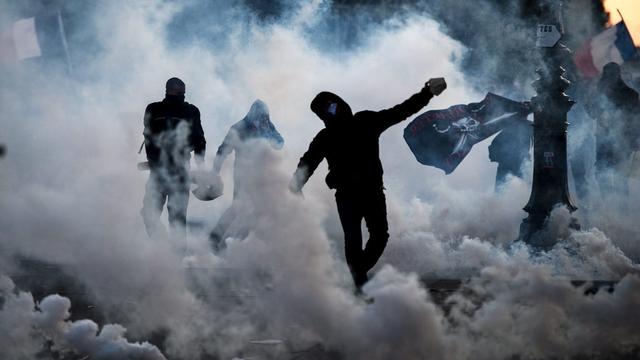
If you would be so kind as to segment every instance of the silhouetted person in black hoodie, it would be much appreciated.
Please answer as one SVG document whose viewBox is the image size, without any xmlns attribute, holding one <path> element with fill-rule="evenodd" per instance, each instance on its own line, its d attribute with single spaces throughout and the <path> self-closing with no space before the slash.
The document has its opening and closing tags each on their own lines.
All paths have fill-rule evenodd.
<svg viewBox="0 0 640 360">
<path fill-rule="evenodd" d="M 203 166 L 206 147 L 206 143 L 200 119 L 200 113 L 197 107 L 184 101 L 186 88 L 184 82 L 177 78 L 170 78 L 166 84 L 166 95 L 163 101 L 149 104 L 146 109 L 144 119 L 144 126 L 145 148 L 150 170 L 150 175 L 147 183 L 141 212 L 147 232 L 150 236 L 154 236 L 163 228 L 160 222 L 160 216 L 166 201 L 170 226 L 174 237 L 181 239 L 186 239 L 186 218 L 189 196 L 189 172 L 190 152 L 194 150 L 196 163 L 199 168 Z"/>
<path fill-rule="evenodd" d="M 492 141 L 488 149 L 490 161 L 498 163 L 496 175 L 495 186 L 496 191 L 500 191 L 510 175 L 521 178 L 524 176 L 522 168 L 523 164 L 530 159 L 530 152 L 532 136 L 532 126 L 526 121 L 518 121 L 503 129 Z"/>
<path fill-rule="evenodd" d="M 446 87 L 444 79 L 430 79 L 421 91 L 400 104 L 382 111 L 363 111 L 353 114 L 348 104 L 335 94 L 328 92 L 320 92 L 311 103 L 311 109 L 325 124 L 325 128 L 320 131 L 312 141 L 307 152 L 302 156 L 290 185 L 292 191 L 299 192 L 323 159 L 327 159 L 329 170 L 326 180 L 328 187 L 335 190 L 336 201 L 339 215 L 345 235 L 345 252 L 346 260 L 358 291 L 368 280 L 368 271 L 373 268 L 386 246 L 389 237 L 383 181 L 383 170 L 379 155 L 379 137 L 387 128 L 404 120 L 426 106 L 432 97 L 441 93 Z M 369 231 L 370 237 L 363 250 L 361 227 L 363 217 Z"/>
<path fill-rule="evenodd" d="M 597 85 L 597 92 L 589 105 L 590 114 L 596 118 L 596 155 L 595 168 L 601 190 L 606 193 L 613 191 L 621 191 L 626 192 L 626 177 L 612 176 L 611 170 L 624 174 L 628 169 L 624 169 L 632 153 L 640 149 L 640 99 L 637 92 L 625 84 L 621 76 L 620 65 L 612 62 L 604 66 L 602 76 Z"/>
</svg>

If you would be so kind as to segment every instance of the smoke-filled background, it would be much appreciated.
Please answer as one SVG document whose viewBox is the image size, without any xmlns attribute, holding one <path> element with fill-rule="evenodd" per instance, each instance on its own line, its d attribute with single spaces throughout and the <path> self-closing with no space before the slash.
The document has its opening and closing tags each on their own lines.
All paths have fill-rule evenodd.
<svg viewBox="0 0 640 360">
<path fill-rule="evenodd" d="M 286 186 L 302 153 L 322 124 L 308 107 L 317 92 L 328 89 L 342 96 L 355 111 L 391 107 L 419 90 L 430 77 L 446 77 L 449 88 L 425 109 L 438 109 L 481 100 L 488 90 L 519 101 L 531 99 L 538 57 L 535 47 L 536 5 L 531 1 L 483 1 L 471 6 L 467 1 L 387 2 L 296 2 L 118 1 L 0 1 L 0 25 L 8 26 L 17 19 L 61 11 L 68 51 L 14 64 L 3 64 L 0 85 L 0 143 L 6 144 L 7 154 L 0 161 L 0 275 L 0 358 L 182 359 L 289 358 L 365 359 L 636 358 L 640 350 L 640 278 L 637 274 L 640 257 L 637 179 L 627 178 L 629 192 L 601 193 L 592 169 L 595 154 L 593 121 L 583 109 L 583 83 L 572 73 L 577 104 L 569 114 L 569 152 L 578 211 L 573 214 L 581 223 L 582 231 L 569 230 L 570 214 L 564 208 L 553 212 L 548 236 L 559 239 L 557 247 L 540 254 L 513 242 L 525 213 L 522 209 L 530 194 L 531 162 L 524 164 L 524 179 L 511 177 L 500 192 L 493 191 L 497 164 L 488 161 L 488 141 L 478 144 L 451 176 L 417 162 L 402 139 L 402 123 L 385 132 L 380 140 L 391 235 L 389 244 L 364 291 L 376 300 L 370 305 L 354 297 L 343 255 L 343 237 L 332 193 L 324 184 L 325 162 L 304 189 L 304 198 L 290 194 Z M 176 75 L 187 83 L 186 100 L 200 108 L 207 145 L 207 169 L 230 126 L 244 117 L 255 98 L 267 102 L 272 120 L 286 141 L 279 152 L 257 144 L 251 168 L 250 206 L 242 207 L 240 221 L 252 230 L 245 240 L 229 239 L 228 250 L 218 255 L 211 254 L 206 233 L 232 201 L 232 158 L 224 166 L 225 195 L 211 203 L 190 199 L 188 218 L 190 232 L 186 246 L 167 239 L 148 239 L 139 214 L 147 175 L 135 168 L 145 157 L 137 152 L 142 140 L 144 106 L 163 97 L 165 80 Z M 575 46 L 605 28 L 608 19 L 602 4 L 576 0 L 566 5 L 566 43 Z M 37 293 L 36 289 L 19 287 L 28 265 L 34 263 L 78 290 L 67 297 Z M 465 279 L 462 290 L 439 302 L 422 279 Z M 574 286 L 569 280 L 616 280 L 615 290 L 584 294 L 588 285 Z M 631 85 L 638 78 L 625 68 L 624 76 Z"/>
</svg>

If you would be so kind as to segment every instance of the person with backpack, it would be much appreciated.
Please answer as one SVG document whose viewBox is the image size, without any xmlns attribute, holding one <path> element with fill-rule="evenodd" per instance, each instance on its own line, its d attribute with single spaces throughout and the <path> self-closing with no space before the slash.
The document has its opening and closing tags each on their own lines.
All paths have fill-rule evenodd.
<svg viewBox="0 0 640 360">
<path fill-rule="evenodd" d="M 170 227 L 172 237 L 178 240 L 186 240 L 186 219 L 189 196 L 190 181 L 189 174 L 191 152 L 195 152 L 195 161 L 198 167 L 203 167 L 206 147 L 206 142 L 201 124 L 200 113 L 197 107 L 184 101 L 186 87 L 183 81 L 175 77 L 166 81 L 166 95 L 162 101 L 149 104 L 146 108 L 144 118 L 144 144 L 150 172 L 146 187 L 141 213 L 147 233 L 151 237 L 162 235 L 165 231 L 159 219 L 166 202 Z"/>
</svg>

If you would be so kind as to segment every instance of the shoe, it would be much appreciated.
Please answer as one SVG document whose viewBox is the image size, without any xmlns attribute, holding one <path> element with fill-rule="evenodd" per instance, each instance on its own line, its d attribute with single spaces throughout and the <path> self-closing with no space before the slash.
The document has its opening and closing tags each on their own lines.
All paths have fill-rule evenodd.
<svg viewBox="0 0 640 360">
<path fill-rule="evenodd" d="M 359 300 L 363 302 L 368 305 L 371 304 L 372 304 L 375 302 L 374 298 L 369 296 L 363 292 L 361 288 L 356 288 L 356 289 L 354 292 L 354 296 Z"/>
</svg>

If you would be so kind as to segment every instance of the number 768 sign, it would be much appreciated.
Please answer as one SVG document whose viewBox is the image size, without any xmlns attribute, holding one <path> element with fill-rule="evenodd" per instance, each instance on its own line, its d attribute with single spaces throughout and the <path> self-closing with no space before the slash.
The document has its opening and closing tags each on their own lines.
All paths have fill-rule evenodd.
<svg viewBox="0 0 640 360">
<path fill-rule="evenodd" d="M 551 47 L 555 46 L 558 41 L 561 37 L 561 35 L 555 25 L 550 25 L 540 24 L 537 29 L 536 42 L 536 47 Z"/>
</svg>

